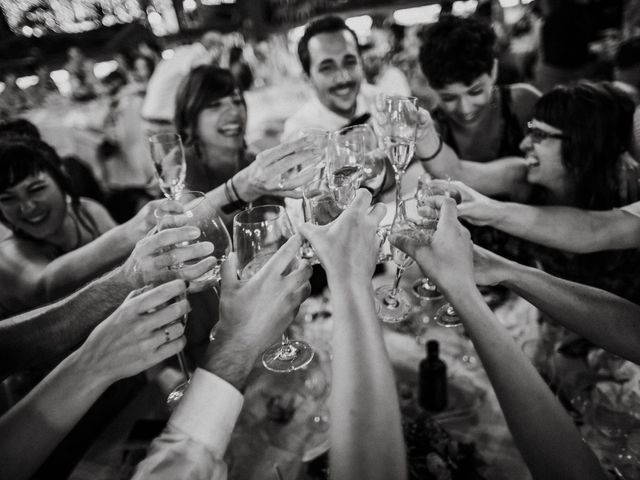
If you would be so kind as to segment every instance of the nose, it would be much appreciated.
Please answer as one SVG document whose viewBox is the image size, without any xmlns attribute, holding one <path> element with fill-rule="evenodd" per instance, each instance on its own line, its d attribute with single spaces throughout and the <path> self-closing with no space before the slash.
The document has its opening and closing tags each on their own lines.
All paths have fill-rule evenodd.
<svg viewBox="0 0 640 480">
<path fill-rule="evenodd" d="M 20 202 L 19 206 L 19 210 L 22 215 L 27 214 L 34 210 L 36 206 L 35 202 L 31 199 L 25 199 Z"/>
<path fill-rule="evenodd" d="M 531 150 L 533 147 L 533 143 L 531 139 L 531 135 L 527 134 L 523 139 L 520 144 L 519 147 L 522 152 L 526 152 Z"/>
<path fill-rule="evenodd" d="M 471 101 L 465 96 L 460 99 L 459 106 L 459 110 L 462 115 L 467 115 L 473 112 L 473 105 Z"/>
<path fill-rule="evenodd" d="M 351 77 L 349 72 L 347 69 L 343 68 L 338 68 L 337 72 L 336 73 L 336 77 L 337 82 L 342 83 L 351 81 Z"/>
</svg>

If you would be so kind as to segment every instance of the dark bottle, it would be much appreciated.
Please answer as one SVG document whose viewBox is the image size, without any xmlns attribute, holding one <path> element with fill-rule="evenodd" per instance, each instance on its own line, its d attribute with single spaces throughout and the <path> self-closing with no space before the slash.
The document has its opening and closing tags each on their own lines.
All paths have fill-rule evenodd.
<svg viewBox="0 0 640 480">
<path fill-rule="evenodd" d="M 439 343 L 434 340 L 429 340 L 426 345 L 427 357 L 420 362 L 419 369 L 419 382 L 418 401 L 421 407 L 432 412 L 438 412 L 444 410 L 447 404 L 447 369 L 446 365 L 439 357 Z"/>
</svg>

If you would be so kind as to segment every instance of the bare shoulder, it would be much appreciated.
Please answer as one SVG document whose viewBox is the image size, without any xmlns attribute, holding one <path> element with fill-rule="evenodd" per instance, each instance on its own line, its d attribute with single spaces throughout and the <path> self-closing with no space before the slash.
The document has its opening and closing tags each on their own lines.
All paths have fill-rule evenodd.
<svg viewBox="0 0 640 480">
<path fill-rule="evenodd" d="M 96 223 L 101 234 L 117 225 L 116 223 L 103 205 L 90 198 L 82 197 L 80 200 L 80 205 L 84 212 L 86 212 Z"/>
</svg>

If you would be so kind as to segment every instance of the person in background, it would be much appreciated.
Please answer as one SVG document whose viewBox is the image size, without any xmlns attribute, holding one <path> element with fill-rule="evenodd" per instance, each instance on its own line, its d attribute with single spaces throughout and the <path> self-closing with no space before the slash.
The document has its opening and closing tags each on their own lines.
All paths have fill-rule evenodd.
<svg viewBox="0 0 640 480">
<path fill-rule="evenodd" d="M 333 351 L 333 382 L 330 401 L 332 420 L 330 435 L 330 477 L 341 480 L 364 478 L 372 480 L 405 479 L 407 472 L 397 396 L 390 364 L 385 349 L 380 326 L 376 319 L 370 281 L 375 265 L 379 243 L 375 231 L 385 212 L 384 205 L 370 206 L 371 194 L 360 189 L 353 203 L 333 224 L 322 227 L 307 225 L 304 234 L 312 243 L 329 274 L 335 324 Z M 185 396 L 171 417 L 165 430 L 152 444 L 146 459 L 140 462 L 134 480 L 181 478 L 215 480 L 227 478 L 227 469 L 223 457 L 242 405 L 242 391 L 256 358 L 268 344 L 276 339 L 292 319 L 301 301 L 308 295 L 310 269 L 303 261 L 284 276 L 302 243 L 296 235 L 276 253 L 258 274 L 245 283 L 238 282 L 235 271 L 235 255 L 231 255 L 223 267 L 223 289 L 221 294 L 220 325 L 207 353 L 207 361 L 196 372 Z M 284 478 L 296 478 L 300 468 L 300 456 L 295 456 L 288 465 L 278 465 Z M 335 255 L 335 245 L 341 245 L 346 255 Z M 365 436 L 372 441 L 358 441 Z M 244 355 L 236 355 L 240 348 Z"/>
<path fill-rule="evenodd" d="M 68 356 L 27 395 L 0 418 L 0 477 L 17 480 L 30 478 L 55 448 L 67 435 L 110 385 L 120 380 L 137 374 L 181 351 L 185 347 L 184 326 L 180 320 L 188 311 L 188 304 L 184 297 L 186 286 L 183 280 L 175 280 L 143 292 L 132 292 L 116 310 L 95 328 L 81 346 Z"/>
<path fill-rule="evenodd" d="M 229 68 L 236 82 L 242 91 L 247 91 L 253 86 L 254 76 L 251 68 L 243 56 L 243 49 L 239 46 L 234 46 L 229 49 Z"/>
<path fill-rule="evenodd" d="M 71 98 L 78 101 L 84 101 L 93 99 L 96 95 L 97 80 L 93 70 L 94 64 L 84 54 L 80 48 L 76 47 L 70 47 L 67 52 L 68 60 L 64 68 L 69 74 L 69 80 L 71 88 Z"/>
<path fill-rule="evenodd" d="M 11 73 L 12 74 L 6 74 L 3 79 L 4 87 L 3 91 L 0 94 L 0 120 L 12 117 L 23 112 L 30 106 L 29 100 L 26 94 L 16 83 L 17 79 L 16 75 Z"/>
<path fill-rule="evenodd" d="M 520 196 L 525 185 L 527 166 L 519 147 L 525 134 L 526 124 L 532 117 L 534 105 L 541 94 L 527 83 L 496 87 L 497 61 L 495 54 L 496 35 L 488 24 L 473 18 L 463 18 L 446 15 L 425 31 L 419 57 L 422 70 L 439 97 L 439 107 L 431 112 L 434 120 L 416 144 L 416 156 L 421 159 L 426 170 L 436 177 L 458 179 L 487 195 Z"/>
<path fill-rule="evenodd" d="M 199 41 L 189 45 L 180 46 L 175 48 L 171 57 L 160 61 L 157 65 L 149 81 L 141 113 L 143 119 L 146 123 L 147 136 L 165 131 L 173 131 L 173 124 L 175 100 L 179 85 L 193 67 L 204 64 L 217 64 L 222 56 L 224 48 L 224 43 L 222 35 L 216 32 L 211 31 L 204 34 Z"/>
<path fill-rule="evenodd" d="M 455 200 L 442 197 L 432 197 L 430 207 L 438 211 L 439 218 L 436 230 L 430 242 L 425 243 L 415 236 L 407 236 L 400 233 L 390 235 L 391 243 L 412 257 L 426 275 L 434 281 L 456 309 L 475 348 L 496 394 L 510 431 L 521 454 L 533 478 L 551 480 L 603 479 L 608 478 L 594 454 L 583 440 L 573 421 L 527 358 L 489 308 L 477 288 L 474 277 L 473 248 L 469 232 L 457 222 Z"/>
<path fill-rule="evenodd" d="M 390 63 L 390 58 L 388 52 L 384 52 L 381 47 L 372 44 L 368 44 L 361 47 L 363 67 L 367 81 L 378 88 L 382 92 L 395 95 L 407 96 L 411 96 L 411 90 L 407 79 L 402 71 Z"/>
</svg>

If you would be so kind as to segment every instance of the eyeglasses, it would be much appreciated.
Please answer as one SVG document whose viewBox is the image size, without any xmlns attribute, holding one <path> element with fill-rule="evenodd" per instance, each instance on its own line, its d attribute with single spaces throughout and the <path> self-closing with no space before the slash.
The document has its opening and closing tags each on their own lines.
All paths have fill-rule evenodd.
<svg viewBox="0 0 640 480">
<path fill-rule="evenodd" d="M 558 139 L 568 140 L 570 137 L 566 135 L 553 133 L 548 132 L 536 127 L 534 127 L 532 122 L 527 122 L 527 133 L 531 138 L 532 143 L 539 143 L 549 138 Z"/>
</svg>

